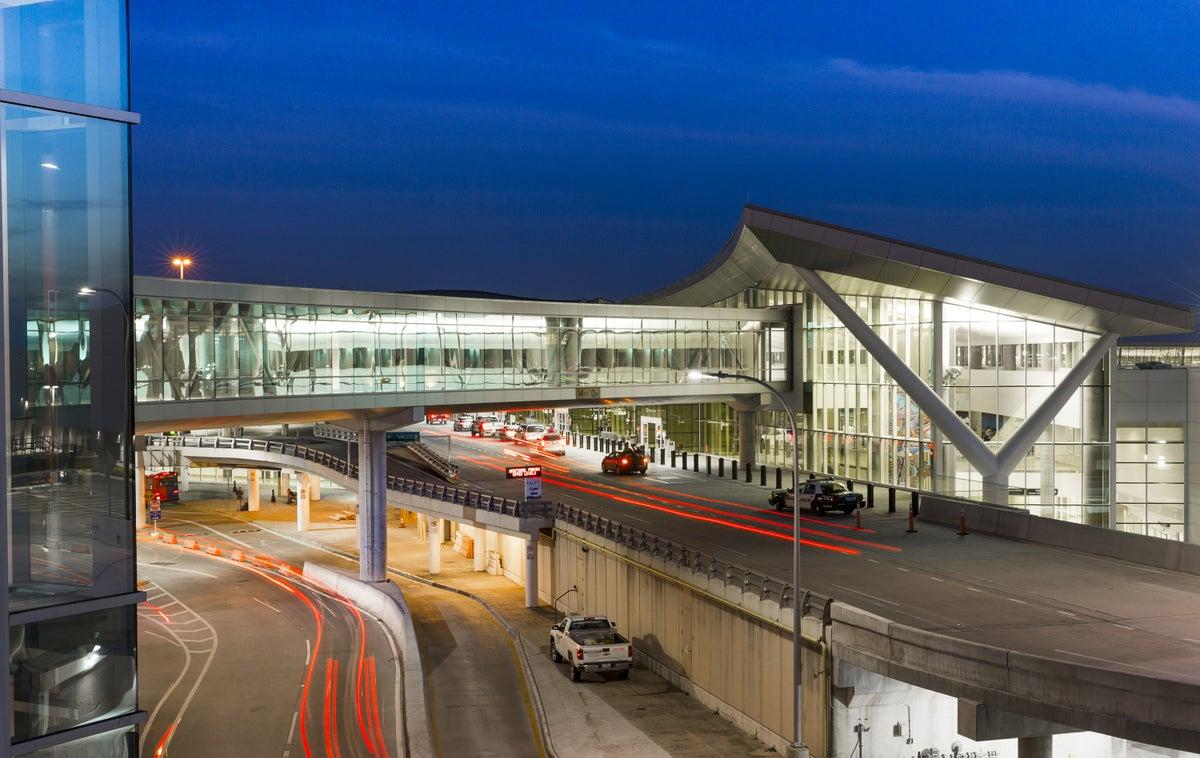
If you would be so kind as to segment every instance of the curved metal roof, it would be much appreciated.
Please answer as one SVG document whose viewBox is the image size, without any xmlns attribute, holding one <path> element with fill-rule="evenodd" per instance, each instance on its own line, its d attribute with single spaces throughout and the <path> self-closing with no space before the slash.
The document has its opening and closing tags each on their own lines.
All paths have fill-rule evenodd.
<svg viewBox="0 0 1200 758">
<path fill-rule="evenodd" d="M 799 266 L 823 272 L 827 280 L 841 295 L 911 296 L 914 291 L 934 298 L 990 307 L 1065 326 L 1130 335 L 1175 334 L 1196 329 L 1194 314 L 1184 306 L 1135 296 L 829 224 L 748 204 L 734 233 L 716 256 L 699 271 L 669 286 L 634 299 L 638 303 L 689 306 L 710 305 L 749 288 L 800 290 L 806 289 L 793 267 Z"/>
</svg>

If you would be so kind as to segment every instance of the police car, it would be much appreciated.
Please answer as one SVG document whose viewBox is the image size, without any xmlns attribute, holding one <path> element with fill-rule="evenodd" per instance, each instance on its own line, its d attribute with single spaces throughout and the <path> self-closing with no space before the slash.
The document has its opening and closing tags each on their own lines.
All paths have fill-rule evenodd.
<svg viewBox="0 0 1200 758">
<path fill-rule="evenodd" d="M 863 505 L 862 495 L 849 490 L 844 484 L 830 479 L 811 479 L 802 484 L 799 497 L 800 506 L 822 515 L 831 510 L 839 510 L 848 515 Z M 791 489 L 773 491 L 769 497 L 769 503 L 778 511 L 794 508 L 794 497 Z"/>
</svg>

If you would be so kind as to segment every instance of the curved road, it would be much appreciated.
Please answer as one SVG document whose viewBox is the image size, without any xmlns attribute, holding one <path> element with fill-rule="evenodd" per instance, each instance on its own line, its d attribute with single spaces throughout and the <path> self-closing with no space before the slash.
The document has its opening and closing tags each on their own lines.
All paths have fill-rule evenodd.
<svg viewBox="0 0 1200 758">
<path fill-rule="evenodd" d="M 394 645 L 379 623 L 350 604 L 303 580 L 294 569 L 265 551 L 254 530 L 210 514 L 174 508 L 162 525 L 165 531 L 222 551 L 222 557 L 139 537 L 139 573 L 148 599 L 139 609 L 139 665 L 140 699 L 150 718 L 141 733 L 143 756 L 253 755 L 258 756 L 396 756 L 398 744 L 396 658 Z M 228 557 L 235 549 L 257 559 L 254 563 L 234 561 Z"/>
</svg>

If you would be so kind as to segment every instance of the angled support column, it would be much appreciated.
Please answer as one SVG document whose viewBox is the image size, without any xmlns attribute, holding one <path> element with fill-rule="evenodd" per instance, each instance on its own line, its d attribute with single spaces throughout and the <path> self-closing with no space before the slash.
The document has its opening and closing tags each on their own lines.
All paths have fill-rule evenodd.
<svg viewBox="0 0 1200 758">
<path fill-rule="evenodd" d="M 1029 415 L 997 453 L 997 473 L 1006 477 L 1029 451 L 1045 429 L 1054 419 L 1084 381 L 1107 355 L 1109 351 L 1117 342 L 1118 334 L 1107 333 L 1101 336 L 1059 383 L 1033 413 Z"/>
<path fill-rule="evenodd" d="M 996 458 L 986 445 L 928 385 L 892 351 L 878 334 L 814 271 L 796 266 L 796 271 L 810 289 L 831 311 L 929 418 L 931 422 L 985 478 L 996 472 Z"/>
<path fill-rule="evenodd" d="M 363 581 L 378 582 L 386 581 L 387 539 L 386 508 L 386 450 L 385 431 L 373 429 L 371 423 L 364 423 L 358 432 L 358 530 L 360 577 Z"/>
</svg>

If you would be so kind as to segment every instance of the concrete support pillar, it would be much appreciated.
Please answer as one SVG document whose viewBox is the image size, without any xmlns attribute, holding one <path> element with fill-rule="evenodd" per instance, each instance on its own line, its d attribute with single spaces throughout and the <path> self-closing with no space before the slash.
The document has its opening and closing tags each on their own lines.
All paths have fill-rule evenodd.
<svg viewBox="0 0 1200 758">
<path fill-rule="evenodd" d="M 756 411 L 750 410 L 735 410 L 738 433 L 738 456 L 741 467 L 747 469 L 756 464 Z"/>
<path fill-rule="evenodd" d="M 145 498 L 146 477 L 143 452 L 135 452 L 135 458 L 134 497 L 136 529 L 142 529 L 147 527 L 147 512 Z"/>
<path fill-rule="evenodd" d="M 1009 505 L 1009 493 L 1008 478 L 1007 474 L 996 474 L 983 477 L 983 489 L 982 498 L 983 502 L 991 504 L 1005 505 Z"/>
<path fill-rule="evenodd" d="M 261 472 L 257 469 L 247 469 L 247 478 L 248 510 L 252 512 L 259 511 L 261 498 L 260 489 L 260 482 Z"/>
<path fill-rule="evenodd" d="M 473 570 L 476 572 L 482 572 L 486 570 L 486 559 L 487 551 L 486 547 L 487 537 L 487 529 L 476 525 L 473 529 L 474 550 L 473 555 Z"/>
<path fill-rule="evenodd" d="M 1053 758 L 1053 735 L 1045 735 L 1043 736 L 1037 736 L 1019 737 L 1017 741 L 1018 758 Z"/>
<path fill-rule="evenodd" d="M 386 581 L 387 559 L 386 445 L 385 432 L 373 430 L 365 423 L 358 433 L 359 474 L 358 487 L 358 528 L 360 563 L 360 580 L 378 582 Z"/>
<path fill-rule="evenodd" d="M 180 458 L 178 470 L 178 483 L 179 491 L 181 496 L 190 490 L 190 461 L 186 458 Z"/>
<path fill-rule="evenodd" d="M 489 530 L 485 532 L 485 538 L 484 542 L 485 548 L 485 556 L 489 556 L 493 553 L 499 555 L 499 534 Z M 494 566 L 485 563 L 485 570 L 492 575 L 498 575 L 502 572 L 499 565 Z"/>
<path fill-rule="evenodd" d="M 538 604 L 538 539 L 535 534 L 531 539 L 526 541 L 525 550 L 524 572 L 525 588 L 525 608 L 536 608 Z"/>
<path fill-rule="evenodd" d="M 281 500 L 285 500 L 287 493 L 290 488 L 291 471 L 286 469 L 280 469 L 276 484 L 276 495 Z"/>
<path fill-rule="evenodd" d="M 443 537 L 443 528 L 441 519 L 436 519 L 431 517 L 429 520 L 428 553 L 428 574 L 433 575 L 440 573 L 442 543 Z"/>
<path fill-rule="evenodd" d="M 313 474 L 309 476 L 310 485 L 309 490 L 311 501 L 321 501 L 321 491 L 320 487 L 321 481 L 319 476 Z"/>
<path fill-rule="evenodd" d="M 301 532 L 306 531 L 310 528 L 310 499 L 307 483 L 310 474 L 301 472 L 298 479 L 296 503 L 297 530 Z"/>
</svg>

